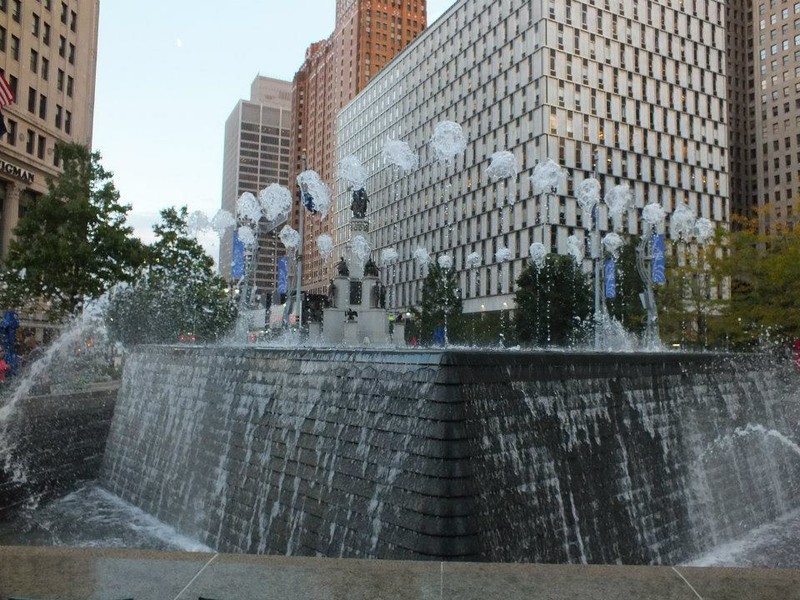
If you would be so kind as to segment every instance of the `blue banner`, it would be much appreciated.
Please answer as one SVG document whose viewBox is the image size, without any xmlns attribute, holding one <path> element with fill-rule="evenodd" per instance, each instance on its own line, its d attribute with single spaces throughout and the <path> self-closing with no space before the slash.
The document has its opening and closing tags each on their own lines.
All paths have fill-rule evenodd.
<svg viewBox="0 0 800 600">
<path fill-rule="evenodd" d="M 664 234 L 656 234 L 653 239 L 653 248 L 652 271 L 653 283 L 658 284 L 666 284 L 665 267 L 665 238 Z"/>
<path fill-rule="evenodd" d="M 278 258 L 277 265 L 277 290 L 279 294 L 286 294 L 288 289 L 288 259 L 285 255 Z"/>
<path fill-rule="evenodd" d="M 605 295 L 607 299 L 616 299 L 616 263 L 614 259 L 607 259 L 605 262 Z"/>
<path fill-rule="evenodd" d="M 231 276 L 237 279 L 244 276 L 245 268 L 245 247 L 243 242 L 239 238 L 238 231 L 234 230 L 233 235 L 233 246 L 232 261 L 231 265 L 232 269 Z"/>
</svg>

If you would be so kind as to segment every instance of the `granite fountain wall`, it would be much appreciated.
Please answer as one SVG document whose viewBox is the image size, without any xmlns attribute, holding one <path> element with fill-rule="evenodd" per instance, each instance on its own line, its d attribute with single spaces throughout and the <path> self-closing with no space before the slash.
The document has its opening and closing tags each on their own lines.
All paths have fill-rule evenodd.
<svg viewBox="0 0 800 600">
<path fill-rule="evenodd" d="M 675 563 L 800 507 L 800 462 L 797 375 L 746 358 L 675 354 L 617 355 L 451 351 L 381 351 L 167 348 L 145 350 L 128 359 L 100 479 L 115 494 L 221 551 L 410 559 L 564 562 Z"/>
</svg>

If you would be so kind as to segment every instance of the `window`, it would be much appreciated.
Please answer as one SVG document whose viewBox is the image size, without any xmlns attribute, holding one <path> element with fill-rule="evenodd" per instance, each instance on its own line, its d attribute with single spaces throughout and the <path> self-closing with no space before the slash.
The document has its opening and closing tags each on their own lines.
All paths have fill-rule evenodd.
<svg viewBox="0 0 800 600">
<path fill-rule="evenodd" d="M 47 116 L 47 98 L 45 95 L 41 94 L 39 98 L 39 117 L 44 120 L 45 120 Z"/>
<path fill-rule="evenodd" d="M 44 32 L 43 37 L 42 39 L 44 44 L 49 46 L 50 42 L 50 37 L 51 29 L 49 24 L 48 23 L 44 23 Z"/>
<path fill-rule="evenodd" d="M 8 134 L 7 139 L 9 145 L 14 146 L 16 145 L 17 131 L 17 122 L 13 120 L 9 119 L 7 123 Z"/>
<path fill-rule="evenodd" d="M 30 68 L 33 73 L 38 73 L 38 52 L 32 49 L 31 52 L 30 64 Z"/>
<path fill-rule="evenodd" d="M 27 131 L 26 152 L 32 155 L 34 151 L 35 135 L 35 131 L 28 129 Z"/>
<path fill-rule="evenodd" d="M 40 159 L 44 159 L 45 155 L 46 145 L 46 138 L 42 135 L 38 136 L 37 152 L 37 157 Z"/>
<path fill-rule="evenodd" d="M 65 117 L 64 130 L 67 134 L 71 134 L 71 112 L 69 111 L 65 111 L 66 115 Z"/>
<path fill-rule="evenodd" d="M 58 129 L 62 129 L 63 115 L 63 107 L 57 104 L 56 108 L 55 121 L 55 125 Z"/>
<path fill-rule="evenodd" d="M 32 32 L 33 36 L 38 37 L 40 33 L 40 16 L 34 13 L 32 21 Z"/>
<path fill-rule="evenodd" d="M 12 17 L 15 22 L 20 23 L 21 13 L 21 0 L 12 0 Z"/>
<path fill-rule="evenodd" d="M 67 80 L 67 87 L 66 92 L 68 97 L 72 97 L 73 95 L 73 85 L 74 81 L 72 77 L 68 75 Z"/>
<path fill-rule="evenodd" d="M 69 46 L 69 54 L 68 61 L 70 64 L 74 64 L 75 58 L 75 45 L 70 43 Z"/>
<path fill-rule="evenodd" d="M 57 87 L 58 91 L 63 91 L 64 87 L 64 83 L 65 73 L 62 69 L 58 69 L 57 78 Z"/>
<path fill-rule="evenodd" d="M 11 35 L 11 56 L 15 61 L 19 61 L 20 40 L 17 36 Z"/>
<path fill-rule="evenodd" d="M 66 38 L 63 36 L 59 36 L 59 48 L 58 50 L 59 54 L 62 58 L 66 56 Z"/>
<path fill-rule="evenodd" d="M 43 0 L 43 4 L 46 10 L 51 10 L 51 0 Z"/>
<path fill-rule="evenodd" d="M 70 29 L 72 32 L 76 32 L 77 22 L 77 15 L 75 11 L 71 11 L 70 18 Z"/>
<path fill-rule="evenodd" d="M 41 63 L 41 76 L 44 81 L 49 80 L 49 60 L 43 57 Z"/>
<path fill-rule="evenodd" d="M 31 87 L 29 88 L 28 103 L 28 111 L 35 114 L 36 108 L 37 93 L 35 89 Z"/>
<path fill-rule="evenodd" d="M 66 3 L 62 2 L 61 7 L 61 15 L 60 19 L 63 24 L 67 24 L 68 7 Z"/>
<path fill-rule="evenodd" d="M 6 52 L 7 42 L 7 31 L 4 27 L 0 26 L 0 51 L 5 52 Z"/>
</svg>

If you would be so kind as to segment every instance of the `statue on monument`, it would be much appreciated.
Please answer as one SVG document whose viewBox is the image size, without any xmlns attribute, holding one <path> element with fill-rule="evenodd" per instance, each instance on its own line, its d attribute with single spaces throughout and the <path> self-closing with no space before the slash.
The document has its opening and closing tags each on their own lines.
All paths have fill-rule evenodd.
<svg viewBox="0 0 800 600">
<path fill-rule="evenodd" d="M 364 275 L 368 276 L 379 277 L 379 269 L 376 263 L 370 257 L 365 265 L 364 270 Z"/>
<path fill-rule="evenodd" d="M 345 277 L 349 276 L 349 269 L 344 257 L 341 257 L 339 262 L 337 265 L 337 270 L 339 275 Z"/>
<path fill-rule="evenodd" d="M 354 218 L 358 218 L 361 219 L 366 218 L 366 214 L 368 202 L 368 197 L 364 188 L 359 188 L 358 190 L 353 190 L 351 208 Z"/>
</svg>

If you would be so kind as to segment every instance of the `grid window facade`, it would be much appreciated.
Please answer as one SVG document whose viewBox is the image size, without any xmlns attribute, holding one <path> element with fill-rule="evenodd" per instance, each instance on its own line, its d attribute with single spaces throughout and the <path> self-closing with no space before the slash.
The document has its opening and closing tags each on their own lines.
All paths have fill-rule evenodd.
<svg viewBox="0 0 800 600">
<path fill-rule="evenodd" d="M 392 307 L 405 309 L 419 303 L 423 274 L 411 258 L 416 247 L 423 246 L 435 257 L 450 253 L 458 270 L 467 313 L 512 307 L 515 282 L 526 264 L 529 245 L 538 240 L 554 252 L 565 253 L 570 234 L 585 238 L 584 219 L 573 195 L 577 185 L 597 169 L 604 190 L 621 183 L 631 185 L 637 202 L 624 221 L 625 232 L 637 234 L 641 207 L 657 200 L 670 213 L 678 203 L 687 203 L 697 214 L 721 223 L 729 223 L 725 5 L 715 1 L 687 0 L 662 3 L 615 0 L 604 3 L 507 0 L 489 3 L 475 0 L 461 0 L 378 75 L 360 95 L 340 112 L 337 125 L 337 157 L 357 155 L 371 174 L 368 184 L 372 244 L 377 253 L 391 245 L 401 254 L 398 264 L 387 268 Z M 446 119 L 461 124 L 468 142 L 466 152 L 447 167 L 435 162 L 428 143 L 436 124 Z M 381 150 L 387 138 L 403 139 L 419 153 L 421 167 L 405 177 L 386 165 Z M 555 159 L 567 172 L 555 196 L 536 197 L 529 179 L 538 160 Z M 349 238 L 349 192 L 338 183 L 334 219 L 337 257 L 345 254 Z M 490 181 L 485 172 L 492 154 L 503 149 L 513 152 L 521 169 L 514 181 Z M 464 258 L 473 251 L 483 258 L 480 268 L 467 269 Z M 495 252 L 502 247 L 510 249 L 513 259 L 498 263 Z M 601 224 L 607 229 L 606 213 L 601 209 Z"/>
</svg>

